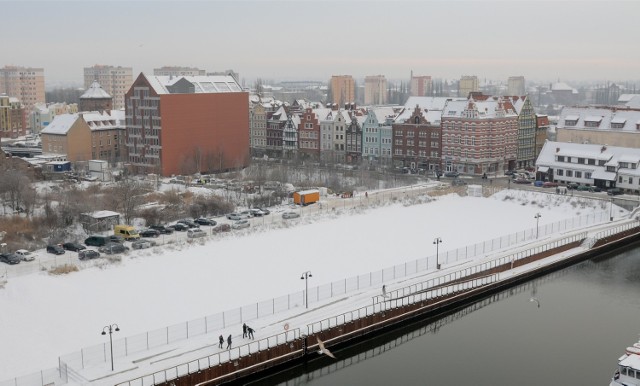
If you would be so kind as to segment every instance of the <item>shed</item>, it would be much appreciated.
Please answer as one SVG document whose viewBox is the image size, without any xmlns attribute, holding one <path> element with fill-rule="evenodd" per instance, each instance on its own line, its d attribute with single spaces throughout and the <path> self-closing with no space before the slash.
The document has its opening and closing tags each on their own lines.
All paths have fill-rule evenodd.
<svg viewBox="0 0 640 386">
<path fill-rule="evenodd" d="M 90 232 L 97 232 L 108 231 L 114 228 L 112 226 L 120 223 L 120 214 L 116 212 L 103 210 L 104 211 L 99 211 L 83 213 L 80 216 L 80 221 L 85 231 Z"/>
</svg>

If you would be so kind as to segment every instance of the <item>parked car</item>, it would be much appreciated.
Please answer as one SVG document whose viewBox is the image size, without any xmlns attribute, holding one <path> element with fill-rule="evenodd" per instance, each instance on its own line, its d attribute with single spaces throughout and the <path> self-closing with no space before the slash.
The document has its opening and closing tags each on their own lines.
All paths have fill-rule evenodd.
<svg viewBox="0 0 640 386">
<path fill-rule="evenodd" d="M 58 255 L 64 254 L 66 252 L 65 251 L 62 246 L 61 246 L 57 244 L 49 244 L 48 246 L 47 244 L 46 251 L 48 253 L 52 253 Z"/>
<path fill-rule="evenodd" d="M 526 179 L 522 178 L 518 178 L 514 180 L 514 183 L 519 184 L 531 184 L 531 180 Z"/>
<path fill-rule="evenodd" d="M 269 215 L 270 213 L 270 211 L 268 209 L 264 208 L 257 208 L 260 209 L 263 213 L 265 215 Z"/>
<path fill-rule="evenodd" d="M 18 249 L 20 250 L 15 251 L 15 255 L 19 257 L 22 261 L 34 261 L 37 256 L 36 254 L 27 250 L 23 249 Z"/>
<path fill-rule="evenodd" d="M 244 219 L 245 220 L 240 220 L 236 221 L 232 224 L 232 228 L 235 229 L 241 229 L 250 227 L 250 224 L 248 220 Z"/>
<path fill-rule="evenodd" d="M 156 238 L 160 236 L 160 232 L 158 230 L 152 229 L 148 228 L 150 229 L 145 229 L 139 232 L 139 235 L 142 237 L 152 237 Z"/>
<path fill-rule="evenodd" d="M 10 265 L 19 264 L 21 260 L 18 256 L 12 253 L 2 253 L 4 254 L 0 254 L 0 261 Z"/>
<path fill-rule="evenodd" d="M 136 240 L 131 243 L 131 248 L 134 249 L 143 249 L 150 248 L 152 247 L 152 243 L 148 240 Z"/>
<path fill-rule="evenodd" d="M 222 224 L 219 224 L 213 228 L 212 227 L 212 232 L 217 233 L 223 232 L 227 232 L 231 230 L 231 225 L 224 223 L 220 223 Z"/>
<path fill-rule="evenodd" d="M 444 175 L 446 177 L 450 177 L 457 178 L 461 174 L 456 171 L 447 171 L 449 172 L 445 172 Z"/>
<path fill-rule="evenodd" d="M 548 182 L 544 182 L 542 186 L 544 188 L 558 187 L 559 185 L 559 184 L 555 182 L 551 182 L 547 181 Z"/>
<path fill-rule="evenodd" d="M 109 242 L 109 241 L 108 237 L 99 235 L 92 235 L 90 236 L 84 240 L 84 244 L 88 246 L 92 246 L 97 247 L 103 246 Z"/>
<path fill-rule="evenodd" d="M 199 225 L 210 226 L 214 226 L 218 223 L 217 222 L 211 219 L 200 217 L 202 218 L 197 218 L 194 222 Z"/>
<path fill-rule="evenodd" d="M 622 189 L 620 188 L 610 188 L 607 192 L 608 195 L 622 195 L 623 193 Z"/>
<path fill-rule="evenodd" d="M 195 228 L 193 229 L 189 229 L 187 232 L 187 237 L 190 238 L 197 238 L 206 236 L 206 232 L 199 228 Z"/>
<path fill-rule="evenodd" d="M 173 229 L 171 229 L 162 225 L 152 225 L 148 228 L 158 231 L 161 234 L 171 234 L 173 233 Z"/>
<path fill-rule="evenodd" d="M 185 219 L 181 220 L 180 220 L 177 222 L 185 225 L 189 228 L 198 228 L 199 226 L 198 224 L 191 220 Z"/>
<path fill-rule="evenodd" d="M 107 237 L 110 243 L 111 242 L 123 244 L 125 240 L 123 237 L 116 235 L 111 235 Z"/>
<path fill-rule="evenodd" d="M 567 189 L 572 190 L 577 190 L 579 186 L 579 184 L 575 183 L 571 183 L 567 184 Z"/>
<path fill-rule="evenodd" d="M 603 190 L 600 187 L 596 186 L 591 186 L 589 191 L 592 192 L 600 192 Z"/>
<path fill-rule="evenodd" d="M 186 231 L 190 228 L 186 225 L 181 223 L 177 223 L 167 227 L 176 231 L 180 231 L 181 232 Z"/>
<path fill-rule="evenodd" d="M 245 211 L 240 212 L 240 216 L 241 216 L 245 219 L 247 219 L 253 217 L 253 215 L 251 211 L 247 210 Z"/>
<path fill-rule="evenodd" d="M 230 213 L 226 215 L 226 218 L 230 220 L 240 220 L 245 218 L 238 213 Z"/>
<path fill-rule="evenodd" d="M 534 183 L 534 186 L 538 187 L 542 187 L 544 184 L 544 182 L 540 180 L 536 180 Z"/>
<path fill-rule="evenodd" d="M 260 217 L 264 216 L 264 212 L 260 209 L 256 208 L 253 208 L 249 210 L 249 211 L 253 217 Z"/>
<path fill-rule="evenodd" d="M 578 191 L 591 191 L 591 187 L 584 185 L 579 185 L 577 188 Z"/>
<path fill-rule="evenodd" d="M 128 250 L 129 250 L 129 248 L 120 243 L 112 242 L 110 242 L 105 245 L 99 248 L 99 252 L 107 254 L 115 254 L 122 253 Z"/>
<path fill-rule="evenodd" d="M 286 212 L 282 214 L 282 218 L 285 219 L 291 219 L 300 217 L 300 215 L 296 212 Z"/>
<path fill-rule="evenodd" d="M 78 256 L 80 260 L 84 260 L 97 258 L 101 256 L 99 252 L 92 249 L 85 249 L 78 252 Z"/>
<path fill-rule="evenodd" d="M 62 244 L 62 247 L 66 250 L 72 251 L 76 251 L 76 252 L 81 250 L 86 249 L 86 246 L 82 244 L 75 242 L 67 242 Z"/>
</svg>

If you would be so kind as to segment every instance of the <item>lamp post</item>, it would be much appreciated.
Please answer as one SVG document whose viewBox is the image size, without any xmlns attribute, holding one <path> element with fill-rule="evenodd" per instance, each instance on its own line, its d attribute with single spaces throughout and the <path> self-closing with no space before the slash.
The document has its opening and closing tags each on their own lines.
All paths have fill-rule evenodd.
<svg viewBox="0 0 640 386">
<path fill-rule="evenodd" d="M 610 221 L 613 221 L 612 211 L 613 199 L 614 198 L 611 198 L 610 203 Z"/>
<path fill-rule="evenodd" d="M 542 217 L 540 213 L 537 213 L 534 217 L 536 220 L 536 239 L 538 238 L 539 234 L 539 218 Z"/>
<path fill-rule="evenodd" d="M 439 244 L 443 242 L 442 241 L 440 237 L 438 237 L 434 239 L 433 244 L 437 245 L 436 246 L 436 267 L 439 271 L 440 268 L 440 265 L 438 260 L 439 248 Z"/>
<path fill-rule="evenodd" d="M 113 353 L 112 334 L 115 330 L 116 332 L 120 330 L 117 324 L 113 324 L 104 327 L 102 332 L 101 335 L 106 335 L 107 331 L 108 330 L 110 341 L 110 347 L 111 359 L 112 371 L 114 370 Z"/>
<path fill-rule="evenodd" d="M 307 272 L 303 272 L 300 279 L 303 280 L 305 280 L 305 305 L 307 309 L 308 307 L 308 278 L 311 277 L 312 277 L 311 271 L 305 271 Z"/>
</svg>

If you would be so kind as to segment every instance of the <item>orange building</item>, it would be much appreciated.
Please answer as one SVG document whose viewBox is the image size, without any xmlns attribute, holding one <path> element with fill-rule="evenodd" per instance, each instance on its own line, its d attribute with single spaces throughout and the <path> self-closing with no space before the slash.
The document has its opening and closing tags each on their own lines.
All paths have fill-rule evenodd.
<svg viewBox="0 0 640 386">
<path fill-rule="evenodd" d="M 217 172 L 247 167 L 250 161 L 249 148 L 249 97 L 231 76 L 185 76 L 181 77 L 163 76 L 151 76 L 141 73 L 125 96 L 125 107 L 127 139 L 126 143 L 129 156 L 129 162 L 136 173 L 158 173 L 164 176 L 185 174 Z"/>
<path fill-rule="evenodd" d="M 351 75 L 335 75 L 331 77 L 330 83 L 332 95 L 332 102 L 339 106 L 343 106 L 348 103 L 352 103 L 355 102 L 355 81 Z"/>
</svg>

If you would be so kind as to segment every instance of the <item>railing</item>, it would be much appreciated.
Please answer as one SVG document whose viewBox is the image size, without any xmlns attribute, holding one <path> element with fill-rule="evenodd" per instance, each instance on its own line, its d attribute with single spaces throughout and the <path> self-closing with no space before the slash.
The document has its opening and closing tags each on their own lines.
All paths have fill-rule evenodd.
<svg viewBox="0 0 640 386">
<path fill-rule="evenodd" d="M 594 243 L 601 239 L 632 229 L 640 226 L 640 221 L 635 221 L 624 224 L 611 228 L 605 230 L 597 233 L 593 237 Z"/>
<path fill-rule="evenodd" d="M 279 345 L 293 342 L 301 337 L 300 329 L 293 329 L 293 330 L 268 337 L 217 353 L 199 358 L 188 362 L 146 375 L 124 382 L 118 384 L 115 386 L 142 386 L 155 385 L 159 383 L 163 383 L 183 376 L 201 371 L 263 351 L 267 350 Z"/>
</svg>

